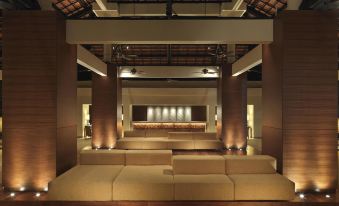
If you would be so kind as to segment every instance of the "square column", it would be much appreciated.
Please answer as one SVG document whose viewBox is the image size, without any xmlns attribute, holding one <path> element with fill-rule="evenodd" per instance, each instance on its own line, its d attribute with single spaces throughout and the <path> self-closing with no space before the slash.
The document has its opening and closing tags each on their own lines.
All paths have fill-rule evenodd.
<svg viewBox="0 0 339 206">
<path fill-rule="evenodd" d="M 336 19 L 332 13 L 312 11 L 284 11 L 274 21 L 274 43 L 263 46 L 263 153 L 271 155 L 278 159 L 278 171 L 296 183 L 297 191 L 333 190 L 337 188 L 337 100 L 338 96 L 337 69 L 337 42 Z"/>
<path fill-rule="evenodd" d="M 77 68 L 76 61 L 77 51 L 75 45 L 66 44 L 66 24 L 64 18 L 51 11 L 6 11 L 4 15 L 3 36 L 3 152 L 3 184 L 6 189 L 15 190 L 22 188 L 33 191 L 42 191 L 53 178 L 69 169 L 76 164 L 76 88 Z"/>
<path fill-rule="evenodd" d="M 227 64 L 220 68 L 221 72 L 220 77 L 218 83 L 218 89 L 217 100 L 218 104 L 217 111 L 217 137 L 223 140 L 225 148 L 245 148 L 247 145 L 247 87 L 246 83 L 247 79 L 245 74 L 237 76 L 232 76 L 232 68 L 231 64 Z"/>
<path fill-rule="evenodd" d="M 122 99 L 121 80 L 118 76 L 118 68 L 113 65 L 108 65 L 107 72 L 107 76 L 101 76 L 95 73 L 92 73 L 92 132 L 93 130 L 92 139 L 92 144 L 93 148 L 114 148 L 116 144 L 116 140 L 122 137 Z"/>
</svg>

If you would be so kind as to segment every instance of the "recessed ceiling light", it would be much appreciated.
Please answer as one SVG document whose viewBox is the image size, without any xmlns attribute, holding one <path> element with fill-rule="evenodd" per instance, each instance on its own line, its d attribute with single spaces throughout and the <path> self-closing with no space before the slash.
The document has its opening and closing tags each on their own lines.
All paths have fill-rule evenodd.
<svg viewBox="0 0 339 206">
<path fill-rule="evenodd" d="M 129 49 L 129 46 L 126 46 L 126 49 Z"/>
</svg>

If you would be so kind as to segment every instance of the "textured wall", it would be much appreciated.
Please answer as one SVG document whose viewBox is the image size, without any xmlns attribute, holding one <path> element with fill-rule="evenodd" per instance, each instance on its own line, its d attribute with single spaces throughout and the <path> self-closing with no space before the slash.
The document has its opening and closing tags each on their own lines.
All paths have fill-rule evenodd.
<svg viewBox="0 0 339 206">
<path fill-rule="evenodd" d="M 247 95 L 246 74 L 240 75 L 233 78 L 232 73 L 231 65 L 224 65 L 221 69 L 221 78 L 219 79 L 218 94 L 218 105 L 217 114 L 218 118 L 217 123 L 217 135 L 223 140 L 225 147 L 230 148 L 241 148 L 246 147 L 247 143 Z"/>
<path fill-rule="evenodd" d="M 5 12 L 3 29 L 4 33 L 3 38 L 3 114 L 4 122 L 3 127 L 4 131 L 3 148 L 3 185 L 7 188 L 16 190 L 23 186 L 28 190 L 41 190 L 46 187 L 48 182 L 56 176 L 73 166 L 76 162 L 76 54 L 76 47 L 65 43 L 65 21 L 54 12 L 28 11 Z"/>
<path fill-rule="evenodd" d="M 121 107 L 121 81 L 118 77 L 118 69 L 108 64 L 107 76 L 101 76 L 97 74 L 93 73 L 92 76 L 92 124 L 93 136 L 92 143 L 93 147 L 107 148 L 111 148 L 115 147 L 116 142 L 117 138 L 121 137 L 122 128 L 121 115 L 122 108 Z"/>
<path fill-rule="evenodd" d="M 296 183 L 296 187 L 298 191 L 319 189 L 323 190 L 329 190 L 337 188 L 337 139 L 337 52 L 336 19 L 331 13 L 310 11 L 285 11 L 274 22 L 274 43 L 264 46 L 263 53 L 263 153 L 274 155 L 278 159 L 279 169 L 283 174 Z"/>
</svg>

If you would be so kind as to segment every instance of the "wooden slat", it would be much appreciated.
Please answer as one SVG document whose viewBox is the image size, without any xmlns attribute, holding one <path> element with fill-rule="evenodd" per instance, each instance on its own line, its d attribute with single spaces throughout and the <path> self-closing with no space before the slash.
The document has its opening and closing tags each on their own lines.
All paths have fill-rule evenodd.
<svg viewBox="0 0 339 206">
<path fill-rule="evenodd" d="M 76 121 L 75 117 L 76 95 L 76 47 L 65 43 L 65 21 L 54 12 L 42 11 L 12 11 L 5 13 L 3 29 L 4 33 L 3 44 L 4 48 L 3 61 L 3 117 L 4 121 L 3 128 L 4 137 L 3 144 L 3 185 L 14 190 L 24 187 L 29 190 L 43 190 L 54 177 L 73 166 L 76 162 Z"/>
<path fill-rule="evenodd" d="M 281 14 L 276 21 L 274 34 L 275 42 L 270 45 L 265 45 L 263 62 L 263 87 L 264 111 L 263 152 L 278 157 L 283 174 L 296 183 L 296 189 L 300 191 L 320 189 L 325 190 L 337 189 L 337 153 L 336 149 L 337 125 L 337 50 L 336 21 L 332 13 L 309 11 L 298 12 L 288 11 Z M 282 149 L 273 152 L 269 147 L 276 144 L 281 144 Z M 273 135 L 272 130 L 282 131 Z M 272 78 L 278 83 L 271 83 Z M 282 141 L 274 141 L 279 138 Z M 265 96 L 270 94 L 273 96 Z"/>
</svg>

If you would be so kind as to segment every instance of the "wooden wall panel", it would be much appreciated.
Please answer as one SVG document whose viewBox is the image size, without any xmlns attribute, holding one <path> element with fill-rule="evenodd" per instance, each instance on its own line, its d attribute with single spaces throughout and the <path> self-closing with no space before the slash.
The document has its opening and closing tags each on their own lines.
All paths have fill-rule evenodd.
<svg viewBox="0 0 339 206">
<path fill-rule="evenodd" d="M 263 69 L 264 121 L 264 130 L 272 120 L 282 124 L 277 128 L 282 129 L 282 153 L 278 156 L 282 161 L 282 173 L 296 183 L 296 187 L 298 191 L 319 189 L 324 190 L 331 190 L 337 188 L 337 153 L 336 148 L 337 142 L 336 138 L 337 134 L 337 54 L 336 20 L 332 13 L 309 11 L 298 12 L 288 11 L 282 13 L 276 20 L 275 35 L 275 42 L 270 45 L 266 45 L 264 50 Z M 280 76 L 280 84 L 269 84 L 275 76 Z M 270 144 L 264 143 L 263 151 L 266 152 Z M 272 137 L 266 136 L 263 141 L 267 141 Z M 273 96 L 269 97 L 274 91 L 278 92 Z M 276 112 L 269 112 L 274 108 Z"/>
<path fill-rule="evenodd" d="M 76 161 L 76 130 L 75 112 L 76 100 L 76 48 L 65 43 L 65 21 L 54 12 L 28 11 L 13 11 L 4 13 L 3 58 L 4 62 L 3 71 L 3 131 L 4 135 L 3 144 L 3 185 L 7 188 L 16 190 L 23 186 L 28 190 L 43 190 L 47 185 L 56 175 L 72 167 Z M 61 132 L 58 128 L 67 128 L 67 132 Z M 67 153 L 67 158 L 63 155 Z"/>
<path fill-rule="evenodd" d="M 118 82 L 122 81 L 118 78 L 118 68 L 108 65 L 107 76 L 101 76 L 97 74 L 93 73 L 92 78 L 92 113 L 93 131 L 92 146 L 96 148 L 111 148 L 115 147 L 116 142 L 117 138 L 120 138 L 122 129 L 121 124 L 121 83 Z"/>
<path fill-rule="evenodd" d="M 218 114 L 217 131 L 221 129 L 221 139 L 223 140 L 225 147 L 230 148 L 241 148 L 246 147 L 247 143 L 247 95 L 246 74 L 235 77 L 232 76 L 232 72 L 231 65 L 226 65 L 221 67 L 222 71 L 221 77 L 219 83 L 218 92 L 219 98 L 218 103 L 220 108 Z"/>
</svg>

